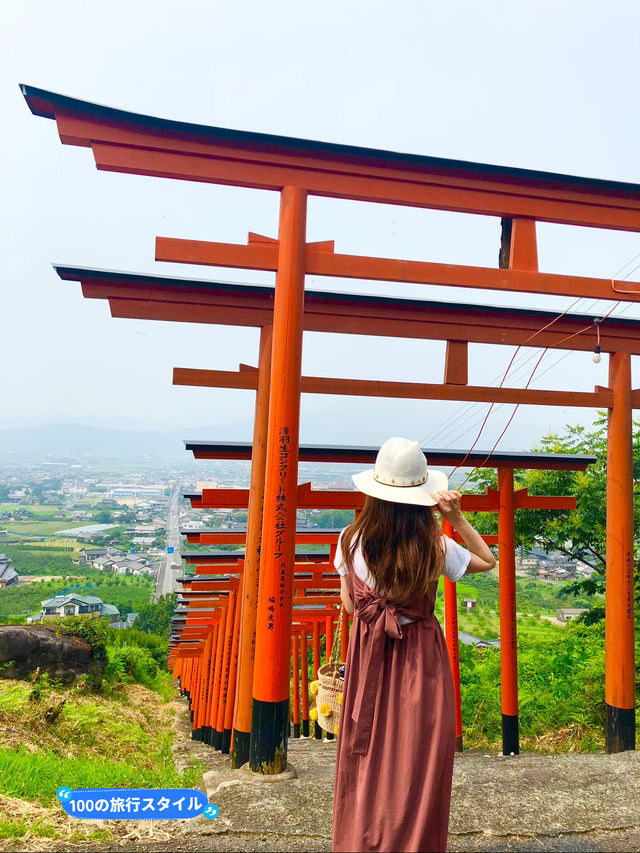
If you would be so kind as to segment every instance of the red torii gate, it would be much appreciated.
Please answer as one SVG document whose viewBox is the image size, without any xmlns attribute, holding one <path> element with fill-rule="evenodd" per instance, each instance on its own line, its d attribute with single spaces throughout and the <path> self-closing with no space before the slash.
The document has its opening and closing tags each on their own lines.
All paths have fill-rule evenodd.
<svg viewBox="0 0 640 853">
<path fill-rule="evenodd" d="M 498 512 L 498 537 L 483 537 L 493 544 L 499 544 L 500 568 L 500 615 L 503 754 L 519 753 L 517 649 L 515 565 L 515 509 L 575 509 L 575 498 L 560 496 L 530 496 L 527 489 L 514 490 L 513 472 L 515 468 L 570 470 L 582 470 L 595 461 L 595 457 L 566 454 L 519 453 L 499 452 L 489 457 L 478 452 L 478 457 L 489 467 L 496 467 L 498 471 L 499 489 L 487 489 L 485 494 L 463 494 L 461 505 L 465 512 Z M 459 662 L 456 586 L 445 579 L 445 615 L 447 646 L 452 667 L 456 692 L 457 749 L 462 749 L 462 726 L 460 708 Z M 310 482 L 297 486 L 297 508 L 352 509 L 357 512 L 364 506 L 364 495 L 356 491 L 312 490 Z M 299 461 L 352 462 L 368 465 L 375 463 L 377 447 L 328 447 L 301 445 L 299 449 Z M 184 494 L 194 508 L 210 509 L 229 508 L 249 508 L 249 490 L 212 488 L 195 494 Z M 195 458 L 251 459 L 252 446 L 244 443 L 186 442 L 187 449 L 193 450 Z M 244 637 L 241 666 L 250 671 L 252 662 L 251 655 L 255 625 L 248 620 L 243 622 Z M 439 457 L 439 464 L 452 465 L 461 464 L 465 455 L 462 451 L 440 450 L 433 452 L 426 450 L 428 458 Z M 232 533 L 207 534 L 214 538 L 227 539 Z M 448 525 L 444 531 L 453 538 L 462 541 Z M 193 554 L 194 562 L 200 555 Z"/>
<path fill-rule="evenodd" d="M 592 341 L 579 336 L 586 330 L 594 330 L 598 318 L 573 315 L 556 316 L 549 312 L 532 312 L 388 298 L 381 300 L 350 294 L 306 293 L 311 308 L 304 316 L 305 328 L 327 330 L 334 320 L 340 328 L 340 309 L 347 310 L 350 325 L 354 308 L 359 319 L 343 331 L 365 334 L 370 323 L 373 335 L 385 333 L 375 302 L 384 302 L 385 314 L 395 335 L 448 339 L 444 385 L 301 377 L 301 392 L 351 394 L 414 398 L 449 399 L 565 405 L 603 405 L 613 409 L 614 389 L 598 387 L 592 392 L 564 392 L 466 386 L 466 341 L 488 341 L 497 334 L 497 342 L 525 344 L 537 328 L 544 330 L 536 336 L 540 345 L 591 350 Z M 257 388 L 255 439 L 264 454 L 268 405 L 268 356 L 271 344 L 271 328 L 262 324 L 269 322 L 273 291 L 269 288 L 226 285 L 71 268 L 57 268 L 63 278 L 82 281 L 85 296 L 109 299 L 113 315 L 200 322 L 227 322 L 242 325 L 261 325 L 260 369 L 241 365 L 238 372 L 175 368 L 174 383 L 216 387 Z M 635 694 L 631 675 L 633 668 L 633 627 L 626 619 L 618 635 L 609 620 L 607 638 L 607 696 Z M 638 352 L 637 322 L 609 320 L 601 330 L 603 349 L 616 350 L 624 363 L 623 354 Z M 629 715 L 611 711 L 608 716 L 607 745 L 612 752 L 634 737 Z M 630 376 L 627 391 L 619 383 L 618 406 L 618 432 L 624 427 L 630 441 L 630 408 L 640 405 L 640 392 L 630 390 Z M 513 734 L 504 737 L 505 749 L 517 751 L 516 726 L 506 716 L 505 728 Z M 632 591 L 628 569 L 623 591 L 627 601 Z M 619 486 L 610 465 L 612 495 Z M 621 670 L 610 663 L 615 659 L 627 661 Z M 609 512 L 609 528 L 618 526 L 613 513 Z M 425 316 L 426 309 L 434 308 L 435 320 Z M 479 453 L 467 461 L 483 464 Z M 618 370 L 613 359 L 611 377 Z M 625 461 L 619 453 L 613 459 Z M 493 324 L 500 322 L 499 333 Z M 454 335 L 463 340 L 448 340 Z M 615 594 L 619 605 L 621 592 Z"/>
<path fill-rule="evenodd" d="M 247 530 L 225 530 L 216 528 L 209 530 L 181 530 L 180 533 L 185 536 L 188 543 L 205 545 L 226 544 L 246 545 Z M 320 530 L 312 529 L 296 530 L 296 542 L 302 545 L 329 544 L 337 544 L 340 529 L 326 529 Z"/>
<path fill-rule="evenodd" d="M 385 298 L 385 314 L 399 334 L 412 337 L 416 335 L 446 338 L 454 333 L 464 341 L 448 341 L 444 385 L 301 377 L 301 390 L 318 393 L 355 393 L 379 396 L 537 403 L 556 405 L 612 405 L 611 389 L 598 387 L 592 392 L 559 392 L 524 389 L 473 387 L 457 383 L 467 382 L 466 341 L 488 341 L 495 332 L 493 324 L 499 322 L 510 331 L 509 342 L 525 343 L 538 322 L 548 335 L 545 345 L 566 348 L 571 340 L 576 348 L 590 349 L 592 344 L 578 337 L 587 322 L 593 323 L 594 319 L 579 315 L 566 315 L 552 325 L 559 327 L 550 332 L 545 328 L 556 316 L 547 312 L 529 312 L 514 310 Z M 71 268 L 58 267 L 58 273 L 65 279 L 82 281 L 85 296 L 109 299 L 113 314 L 167 319 L 220 321 L 251 325 L 268 321 L 261 305 L 273 295 L 269 288 L 226 285 Z M 207 370 L 174 369 L 174 383 L 217 387 L 257 389 L 257 397 L 254 441 L 264 448 L 267 413 L 268 360 L 266 356 L 270 346 L 270 327 L 262 326 L 259 370 L 242 364 L 238 373 Z M 334 294 L 310 292 L 307 296 L 311 302 L 311 311 L 305 314 L 305 324 L 325 329 L 349 300 L 349 311 L 356 307 L 362 318 L 357 332 L 366 333 L 369 323 L 381 334 L 385 327 L 376 324 L 376 301 L 366 297 L 340 293 L 341 301 L 336 302 Z M 504 703 L 511 712 L 504 715 L 503 748 L 506 754 L 518 751 L 517 700 L 514 687 L 512 700 Z M 608 345 L 633 351 L 639 344 L 629 336 L 637 329 L 636 321 L 623 321 L 620 325 L 612 323 L 608 330 Z M 195 455 L 201 458 L 233 458 L 233 446 L 223 450 L 221 443 L 200 444 Z M 439 451 L 427 451 L 434 464 L 459 464 L 462 454 L 447 455 Z M 319 448 L 304 448 L 311 460 L 328 461 L 330 457 Z M 244 761 L 243 735 L 239 734 L 233 762 Z M 477 451 L 467 457 L 467 463 L 486 464 L 486 454 Z M 350 448 L 351 456 L 341 456 L 341 461 L 372 462 Z M 434 308 L 435 320 L 421 317 L 422 323 L 416 326 L 416 317 L 425 312 L 425 306 Z M 502 585 L 504 598 L 512 600 L 506 581 Z M 261 496 L 264 482 L 259 482 L 251 490 Z M 456 652 L 450 648 L 454 672 L 457 666 Z M 251 477 L 261 470 L 257 457 Z M 259 518 L 253 525 L 259 534 L 261 527 Z M 515 659 L 506 669 L 515 672 Z M 206 314 L 202 307 L 214 309 L 215 313 Z M 556 459 L 549 462 L 549 467 L 559 465 Z M 638 392 L 632 392 L 634 402 L 639 398 Z M 335 304 L 330 310 L 327 305 L 332 299 Z M 228 301 L 233 296 L 233 308 Z"/>
<path fill-rule="evenodd" d="M 491 341 L 488 320 L 502 322 L 501 328 L 509 328 L 508 342 L 525 343 L 531 335 L 532 321 L 544 323 L 545 345 L 567 348 L 591 349 L 591 342 L 579 338 L 580 333 L 593 328 L 595 319 L 579 315 L 566 315 L 559 320 L 549 313 L 435 304 L 441 322 L 423 322 L 421 332 L 416 325 L 416 308 L 434 305 L 423 301 L 385 299 L 395 309 L 394 326 L 403 336 L 428 336 L 423 327 L 434 328 L 434 337 L 446 338 L 454 333 L 463 340 L 447 340 L 445 385 L 330 379 L 318 377 L 301 377 L 301 391 L 338 394 L 355 393 L 380 396 L 538 403 L 556 405 L 613 405 L 612 389 L 597 387 L 594 392 L 562 392 L 466 386 L 466 341 Z M 257 325 L 268 320 L 256 305 L 270 290 L 236 285 L 235 305 L 232 309 L 227 301 L 234 286 L 70 268 L 57 268 L 62 277 L 82 281 L 85 295 L 109 299 L 114 315 L 180 320 L 232 322 L 244 325 Z M 271 327 L 262 326 L 259 370 L 242 364 L 238 373 L 175 368 L 174 383 L 257 389 L 256 431 L 264 451 L 269 392 L 260 392 L 260 375 L 268 386 L 268 355 L 271 344 Z M 638 346 L 635 321 L 616 321 L 609 325 L 607 347 L 615 346 L 621 352 L 635 352 Z M 377 333 L 382 334 L 383 326 L 376 326 L 370 298 L 362 296 L 342 295 L 358 305 L 364 320 L 354 331 L 364 334 L 372 319 Z M 505 715 L 504 750 L 517 752 L 517 714 Z M 327 302 L 327 294 L 310 294 L 318 299 L 320 320 L 310 319 L 323 329 L 328 321 L 336 317 L 320 301 Z M 250 312 L 243 308 L 249 289 L 252 293 Z M 640 394 L 631 391 L 631 404 L 638 404 Z M 467 460 L 482 464 L 481 453 Z M 632 651 L 626 634 L 626 660 Z M 551 320 L 556 328 L 550 335 L 546 326 Z M 149 285 L 155 285 L 153 295 L 149 293 Z M 462 309 L 456 323 L 456 309 Z M 234 760 L 242 761 L 242 756 L 234 755 Z M 210 306 L 215 313 L 206 313 Z"/>
<path fill-rule="evenodd" d="M 304 649 L 306 642 L 305 624 L 312 623 L 313 649 L 315 670 L 320 666 L 320 634 L 325 633 L 330 648 L 336 604 L 339 600 L 340 581 L 334 570 L 327 571 L 335 545 L 327 555 L 316 552 L 296 553 L 296 572 L 294 578 L 294 622 L 292 626 L 294 672 L 297 664 L 296 637 Z M 212 649 L 211 644 L 199 648 L 201 667 L 199 678 L 209 683 L 220 670 L 220 657 L 223 648 L 233 650 L 223 677 L 222 692 L 217 692 L 211 704 L 214 710 L 218 708 L 218 696 L 225 706 L 223 711 L 215 713 L 217 725 L 209 726 L 210 712 L 205 713 L 206 723 L 201 715 L 195 720 L 193 736 L 227 752 L 231 743 L 235 701 L 235 718 L 251 717 L 251 680 L 246 691 L 236 690 L 236 682 L 242 687 L 242 679 L 236 677 L 238 670 L 240 623 L 236 608 L 233 627 L 228 620 L 224 626 L 226 644 Z M 195 566 L 196 575 L 178 579 L 184 587 L 178 608 L 187 603 L 199 610 L 193 615 L 196 620 L 202 619 L 202 610 L 215 602 L 210 596 L 220 596 L 242 586 L 244 571 L 244 552 L 196 552 L 183 554 L 184 561 Z M 299 684 L 294 685 L 294 737 L 299 735 Z M 174 669 L 176 643 L 180 644 L 182 637 L 172 634 L 168 665 Z M 306 729 L 309 722 L 307 696 L 303 696 L 302 703 Z M 336 534 L 324 534 L 319 530 L 313 535 L 321 541 L 337 538 Z M 345 651 L 348 631 L 346 621 L 343 625 L 342 644 Z M 208 636 L 203 626 L 202 639 Z M 302 680 L 306 684 L 306 667 Z"/>
<path fill-rule="evenodd" d="M 272 373 L 269 401 L 269 444 L 266 455 L 265 516 L 259 618 L 264 623 L 266 597 L 276 597 L 279 615 L 277 627 L 256 646 L 256 666 L 274 665 L 274 681 L 255 698 L 251 767 L 273 773 L 286 767 L 286 708 L 288 692 L 288 621 L 291 609 L 288 570 L 293 555 L 304 291 L 304 274 L 324 275 L 637 301 L 639 289 L 623 282 L 537 272 L 535 221 L 640 231 L 640 186 L 446 160 L 179 123 L 128 113 L 25 86 L 21 87 L 34 114 L 56 119 L 62 142 L 90 147 L 100 169 L 275 190 L 281 193 L 279 241 L 260 238 L 245 246 L 184 241 L 158 240 L 158 257 L 167 260 L 277 271 L 273 321 Z M 313 194 L 498 216 L 509 221 L 510 243 L 508 270 L 334 254 L 332 244 L 306 244 L 306 199 Z M 610 349 L 610 433 L 608 475 L 606 700 L 607 704 L 607 747 L 611 752 L 635 747 L 635 714 L 633 595 L 632 397 L 629 351 Z M 450 352 L 463 352 L 452 338 Z"/>
</svg>

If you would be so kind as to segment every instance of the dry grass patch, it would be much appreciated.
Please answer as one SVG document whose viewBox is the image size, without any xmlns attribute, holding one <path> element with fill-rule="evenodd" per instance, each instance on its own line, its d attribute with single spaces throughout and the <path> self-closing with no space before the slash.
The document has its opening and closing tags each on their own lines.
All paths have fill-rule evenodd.
<svg viewBox="0 0 640 853">
<path fill-rule="evenodd" d="M 115 698 L 83 694 L 82 689 L 48 691 L 40 699 L 32 699 L 32 686 L 27 682 L 6 680 L 0 683 L 0 727 L 3 733 L 3 748 L 22 749 L 30 753 L 51 750 L 61 757 L 72 758 L 77 755 L 102 757 L 107 755 L 114 760 L 127 759 L 135 752 L 146 767 L 150 762 L 145 749 L 161 730 L 168 731 L 175 710 L 156 693 L 140 685 L 128 685 Z M 49 721 L 64 700 L 64 704 L 53 724 Z"/>
<path fill-rule="evenodd" d="M 51 851 L 67 851 L 74 848 L 83 849 L 108 843 L 121 845 L 145 841 L 165 841 L 175 837 L 181 830 L 180 821 L 134 821 L 78 820 L 67 815 L 59 804 L 49 807 L 18 798 L 0 796 L 0 850 L 9 853 L 20 851 L 37 852 L 44 850 Z"/>
<path fill-rule="evenodd" d="M 191 761 L 186 768 L 177 768 L 172 755 L 175 713 L 178 702 L 166 702 L 156 693 L 139 685 L 128 685 L 120 693 L 108 697 L 83 694 L 77 687 L 67 690 L 48 690 L 33 698 L 33 686 L 22 681 L 0 681 L 0 729 L 3 733 L 3 742 L 0 748 L 0 796 L 7 798 L 60 809 L 55 793 L 59 786 L 98 788 L 109 787 L 150 788 L 192 787 L 196 785 L 203 769 Z M 15 837 L 8 833 L 18 829 L 0 825 L 0 837 Z"/>
</svg>

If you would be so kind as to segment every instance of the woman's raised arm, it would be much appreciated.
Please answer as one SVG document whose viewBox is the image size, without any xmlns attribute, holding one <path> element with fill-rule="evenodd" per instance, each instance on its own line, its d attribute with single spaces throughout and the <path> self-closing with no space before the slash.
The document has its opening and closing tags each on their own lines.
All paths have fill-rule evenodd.
<svg viewBox="0 0 640 853">
<path fill-rule="evenodd" d="M 448 521 L 461 536 L 471 555 L 471 559 L 466 573 L 477 573 L 489 571 L 496 565 L 495 557 L 479 533 L 475 530 L 462 513 L 460 503 L 462 495 L 458 491 L 445 490 L 432 493 L 432 498 L 437 501 L 437 507 L 444 519 Z"/>
</svg>

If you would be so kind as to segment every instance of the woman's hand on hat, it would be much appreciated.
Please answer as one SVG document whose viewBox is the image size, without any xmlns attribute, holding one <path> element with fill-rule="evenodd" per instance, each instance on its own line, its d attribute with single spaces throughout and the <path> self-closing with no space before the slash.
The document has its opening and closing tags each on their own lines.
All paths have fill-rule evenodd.
<svg viewBox="0 0 640 853">
<path fill-rule="evenodd" d="M 462 497 L 461 493 L 453 490 L 442 490 L 440 491 L 431 493 L 431 497 L 436 501 L 436 505 L 443 518 L 455 527 L 459 522 L 464 520 L 460 502 Z"/>
</svg>

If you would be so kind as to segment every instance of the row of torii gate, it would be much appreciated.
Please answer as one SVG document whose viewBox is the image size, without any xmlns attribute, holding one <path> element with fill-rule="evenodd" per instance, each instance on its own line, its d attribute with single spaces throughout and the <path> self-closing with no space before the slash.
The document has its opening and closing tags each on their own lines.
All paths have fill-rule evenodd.
<svg viewBox="0 0 640 853">
<path fill-rule="evenodd" d="M 251 647 L 246 648 L 249 666 L 242 656 L 242 636 L 250 636 L 253 623 L 249 607 L 257 599 L 250 595 L 245 579 L 260 562 L 261 518 L 257 512 L 255 528 L 249 515 L 247 532 L 213 530 L 184 531 L 188 542 L 203 545 L 245 545 L 240 553 L 218 551 L 182 554 L 196 574 L 179 579 L 183 589 L 172 627 L 169 664 L 191 699 L 194 737 L 232 754 L 233 764 L 243 761 L 249 753 L 252 706 L 256 679 L 270 680 L 272 671 L 255 674 L 251 667 Z M 463 495 L 462 507 L 468 512 L 494 512 L 498 514 L 498 534 L 483 537 L 489 544 L 498 545 L 500 558 L 500 602 L 502 717 L 503 753 L 519 753 L 514 516 L 516 509 L 575 509 L 574 497 L 529 495 L 526 489 L 514 490 L 513 469 L 585 470 L 595 457 L 560 454 L 495 452 L 489 464 L 497 467 L 499 487 L 482 494 Z M 294 737 L 310 733 L 308 652 L 312 651 L 312 673 L 329 657 L 332 647 L 340 582 L 332 563 L 339 530 L 300 530 L 295 534 L 297 548 L 319 544 L 329 546 L 329 553 L 296 551 L 294 561 L 291 636 L 291 722 Z M 454 679 L 458 749 L 462 750 L 462 734 L 456 584 L 444 579 L 446 640 Z M 252 508 L 251 494 L 263 494 L 264 484 L 253 480 L 261 476 L 253 461 L 251 490 L 210 488 L 187 496 L 193 508 L 213 509 Z M 315 490 L 307 483 L 297 486 L 297 508 L 361 511 L 365 496 L 356 491 Z M 298 460 L 373 466 L 378 449 L 373 447 L 324 447 L 299 445 Z M 215 442 L 186 442 L 196 459 L 251 460 L 253 445 Z M 436 466 L 451 467 L 464 461 L 464 451 L 428 451 Z M 344 661 L 348 639 L 348 624 L 343 620 L 340 655 Z M 461 539 L 445 521 L 445 532 L 461 543 Z M 238 594 L 243 594 L 244 612 L 238 610 Z M 244 684 L 240 674 L 251 672 L 252 678 Z M 315 737 L 321 737 L 321 728 L 315 727 Z M 477 461 L 484 461 L 482 454 L 476 453 Z M 244 733 L 246 750 L 242 751 Z"/>
<path fill-rule="evenodd" d="M 300 393 L 608 408 L 606 644 L 605 684 L 608 752 L 635 749 L 634 577 L 632 409 L 640 407 L 640 391 L 631 390 L 631 355 L 640 353 L 639 322 L 571 314 L 304 290 L 305 275 L 454 286 L 612 300 L 639 301 L 640 287 L 630 282 L 538 272 L 536 221 L 632 231 L 640 231 L 640 186 L 294 139 L 178 122 L 125 112 L 23 85 L 22 91 L 33 114 L 55 119 L 62 143 L 91 148 L 98 169 L 263 189 L 280 193 L 278 239 L 250 234 L 246 245 L 156 238 L 156 260 L 276 272 L 275 288 L 208 282 L 57 266 L 61 278 L 80 282 L 85 297 L 107 299 L 114 317 L 250 326 L 261 329 L 257 368 L 240 364 L 238 372 L 175 368 L 174 384 L 256 390 L 253 446 L 200 445 L 190 448 L 201 458 L 252 458 L 249 492 L 212 489 L 191 497 L 193 507 L 247 506 L 249 511 L 244 555 L 194 553 L 195 575 L 184 580 L 179 612 L 174 621 L 170 662 L 191 698 L 196 733 L 232 753 L 235 767 L 248 761 L 254 772 L 273 773 L 285 769 L 292 695 L 295 727 L 306 710 L 306 645 L 311 642 L 314 667 L 320 662 L 320 637 L 330 647 L 337 583 L 325 556 L 298 560 L 295 555 L 297 507 L 360 506 L 357 493 L 315 491 L 297 482 L 299 460 L 373 462 L 375 449 L 299 446 Z M 332 242 L 306 242 L 307 201 L 313 195 L 496 216 L 503 220 L 499 268 L 476 267 L 338 254 Z M 585 469 L 591 457 L 474 453 L 465 464 L 498 469 L 498 490 L 487 494 L 465 496 L 463 508 L 498 512 L 499 530 L 503 748 L 507 754 L 518 750 L 514 514 L 517 507 L 571 508 L 572 499 L 537 497 L 514 491 L 513 469 L 531 467 Z M 301 375 L 303 331 L 318 331 L 446 341 L 443 384 L 344 379 Z M 609 385 L 587 392 L 500 388 L 468 385 L 468 343 L 519 345 L 590 351 L 599 326 L 601 351 L 609 354 Z M 455 675 L 457 664 L 455 588 L 445 585 L 447 639 Z M 464 454 L 427 451 L 430 465 L 459 465 Z M 215 533 L 202 534 L 200 542 L 215 541 Z M 324 544 L 333 545 L 332 532 L 322 534 Z"/>
</svg>

